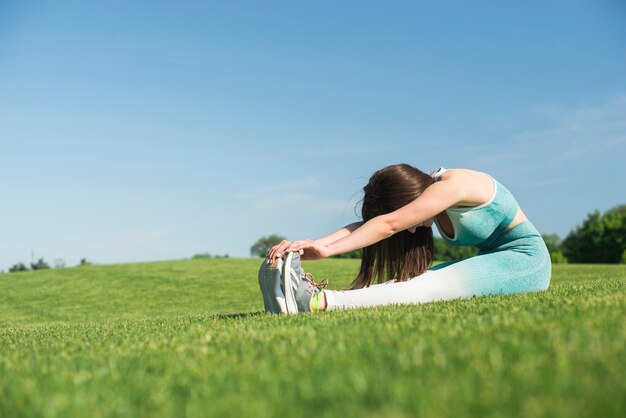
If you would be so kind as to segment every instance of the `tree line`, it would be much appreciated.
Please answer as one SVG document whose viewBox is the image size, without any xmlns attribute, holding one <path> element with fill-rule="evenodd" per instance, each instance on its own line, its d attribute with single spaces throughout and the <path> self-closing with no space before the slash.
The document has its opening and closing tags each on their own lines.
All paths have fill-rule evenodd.
<svg viewBox="0 0 626 418">
<path fill-rule="evenodd" d="M 621 263 L 626 264 L 626 205 L 620 205 L 603 213 L 596 211 L 589 213 L 581 225 L 576 226 L 563 240 L 556 234 L 548 234 L 542 235 L 550 254 L 553 263 Z M 477 254 L 478 250 L 473 247 L 462 247 L 449 245 L 441 238 L 435 236 L 433 259 L 439 261 L 448 261 L 470 257 Z M 264 257 L 271 247 L 281 242 L 285 238 L 276 234 L 260 238 L 251 246 L 250 251 L 252 256 Z M 41 257 L 37 262 L 31 262 L 29 267 L 23 263 L 16 263 L 8 269 L 10 273 L 34 270 L 50 269 L 52 267 Z M 361 259 L 362 250 L 356 250 L 351 252 L 335 256 L 334 258 L 346 258 Z M 229 254 L 219 255 L 213 255 L 208 253 L 194 254 L 191 259 L 218 258 L 228 258 Z M 60 259 L 55 262 L 54 268 L 65 268 L 65 263 Z M 80 260 L 79 266 L 92 265 L 86 258 Z"/>
<path fill-rule="evenodd" d="M 550 254 L 553 263 L 621 263 L 626 264 L 626 205 L 620 205 L 601 214 L 598 210 L 590 213 L 581 225 L 576 226 L 563 240 L 556 234 L 546 234 L 542 236 Z M 448 261 L 470 257 L 478 254 L 478 249 L 474 247 L 464 247 L 448 245 L 442 238 L 435 237 L 433 259 L 439 261 Z M 251 256 L 265 257 L 270 248 L 285 239 L 282 235 L 273 234 L 261 238 L 250 247 Z M 335 256 L 332 258 L 350 258 L 361 259 L 362 250 L 356 250 L 351 252 Z"/>
<path fill-rule="evenodd" d="M 32 270 L 42 270 L 54 268 L 57 269 L 64 268 L 66 267 L 65 262 L 61 259 L 55 260 L 54 267 L 51 267 L 49 263 L 43 258 L 39 258 L 36 262 L 31 262 L 30 267 L 25 264 L 21 262 L 17 263 L 10 267 L 8 271 L 11 273 L 22 272 Z M 77 266 L 83 266 L 89 265 L 93 264 L 84 257 Z"/>
<path fill-rule="evenodd" d="M 21 262 L 15 264 L 9 268 L 8 272 L 11 273 L 23 272 L 33 270 L 57 269 L 66 268 L 65 262 L 61 259 L 56 259 L 53 267 L 41 257 L 37 262 L 31 262 L 30 267 Z M 230 258 L 230 254 L 222 254 L 199 253 L 192 255 L 191 260 L 217 258 Z M 85 258 L 82 258 L 77 266 L 86 266 L 93 264 Z M 1 270 L 0 273 L 4 273 Z"/>
</svg>

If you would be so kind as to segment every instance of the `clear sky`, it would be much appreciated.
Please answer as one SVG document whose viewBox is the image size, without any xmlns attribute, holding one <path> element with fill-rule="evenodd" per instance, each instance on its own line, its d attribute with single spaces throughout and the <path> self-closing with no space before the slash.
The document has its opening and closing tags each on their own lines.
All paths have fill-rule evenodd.
<svg viewBox="0 0 626 418">
<path fill-rule="evenodd" d="M 441 166 L 474 168 L 491 174 L 513 191 L 525 212 L 542 233 L 558 233 L 562 238 L 592 210 L 604 210 L 626 202 L 626 4 L 621 0 L 564 1 L 332 1 L 296 2 L 24 1 L 0 0 L 0 269 L 41 257 L 74 266 L 83 256 L 96 264 L 185 258 L 205 252 L 246 258 L 256 238 L 275 232 L 293 239 L 316 238 L 357 218 L 354 209 L 368 176 L 379 167 L 404 161 L 428 172 Z"/>
</svg>

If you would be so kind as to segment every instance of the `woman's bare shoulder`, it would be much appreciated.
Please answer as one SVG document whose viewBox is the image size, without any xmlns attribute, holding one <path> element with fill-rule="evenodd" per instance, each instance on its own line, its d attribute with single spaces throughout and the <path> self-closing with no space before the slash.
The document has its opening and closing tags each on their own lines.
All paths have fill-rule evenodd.
<svg viewBox="0 0 626 418">
<path fill-rule="evenodd" d="M 446 180 L 463 186 L 465 190 L 466 194 L 464 201 L 459 204 L 463 206 L 481 204 L 489 200 L 493 194 L 494 188 L 494 182 L 492 177 L 486 173 L 476 170 L 461 168 L 455 168 L 447 170 L 440 175 L 440 180 Z"/>
</svg>

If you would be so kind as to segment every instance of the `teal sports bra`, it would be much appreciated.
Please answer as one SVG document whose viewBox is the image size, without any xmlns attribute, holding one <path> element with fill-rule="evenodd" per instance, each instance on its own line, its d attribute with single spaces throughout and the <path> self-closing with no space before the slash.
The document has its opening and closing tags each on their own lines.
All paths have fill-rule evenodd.
<svg viewBox="0 0 626 418">
<path fill-rule="evenodd" d="M 519 204 L 508 189 L 493 178 L 494 186 L 494 191 L 490 200 L 480 206 L 456 208 L 452 207 L 445 210 L 452 224 L 454 235 L 450 238 L 443 230 L 435 216 L 435 223 L 443 239 L 450 244 L 460 246 L 476 246 L 480 248 L 486 248 L 498 238 L 512 222 L 519 209 Z M 448 170 L 442 167 L 435 172 L 434 180 L 439 182 L 441 174 Z"/>
</svg>

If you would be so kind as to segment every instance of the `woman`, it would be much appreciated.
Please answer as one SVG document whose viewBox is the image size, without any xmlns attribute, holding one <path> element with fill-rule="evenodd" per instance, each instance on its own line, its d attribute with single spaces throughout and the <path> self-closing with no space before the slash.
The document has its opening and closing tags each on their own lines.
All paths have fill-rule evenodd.
<svg viewBox="0 0 626 418">
<path fill-rule="evenodd" d="M 551 265 L 549 254 L 541 236 L 525 216 L 512 194 L 501 184 L 485 173 L 466 169 L 440 169 L 429 176 L 406 163 L 386 167 L 374 173 L 365 187 L 362 208 L 363 222 L 354 223 L 318 240 L 283 241 L 268 252 L 266 267 L 262 266 L 259 277 L 278 277 L 275 261 L 293 251 L 288 263 L 297 272 L 278 286 L 262 288 L 267 308 L 269 299 L 285 297 L 298 307 L 298 311 L 317 311 L 397 304 L 410 304 L 496 294 L 508 294 L 547 290 L 550 281 Z M 324 290 L 300 270 L 298 253 L 305 260 L 317 260 L 361 248 L 363 255 L 359 273 L 348 290 L 340 291 Z M 475 246 L 480 250 L 477 256 L 445 263 L 429 269 L 433 253 L 432 225 L 434 221 L 444 241 L 452 245 Z"/>
</svg>

